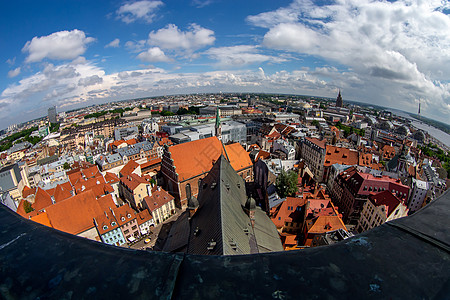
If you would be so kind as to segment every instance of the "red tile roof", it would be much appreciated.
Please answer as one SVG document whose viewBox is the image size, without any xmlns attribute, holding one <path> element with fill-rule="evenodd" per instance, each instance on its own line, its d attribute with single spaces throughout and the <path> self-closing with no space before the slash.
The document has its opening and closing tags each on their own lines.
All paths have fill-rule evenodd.
<svg viewBox="0 0 450 300">
<path fill-rule="evenodd" d="M 388 159 L 390 159 L 394 157 L 396 153 L 395 148 L 393 146 L 385 145 L 382 149 L 382 155 L 385 160 Z"/>
<path fill-rule="evenodd" d="M 119 171 L 121 177 L 124 177 L 129 175 L 139 167 L 141 166 L 136 162 L 134 160 L 130 160 L 126 165 L 124 165 L 120 172 Z"/>
<path fill-rule="evenodd" d="M 137 141 L 134 137 L 133 139 L 126 140 L 125 143 L 127 143 L 127 145 L 133 145 L 137 143 Z"/>
<path fill-rule="evenodd" d="M 37 191 L 35 197 L 35 201 L 32 206 L 36 211 L 39 211 L 53 204 L 52 203 L 51 197 L 46 191 L 39 187 L 38 186 Z"/>
<path fill-rule="evenodd" d="M 264 151 L 265 150 L 260 150 L 257 155 L 255 161 L 257 161 L 259 159 L 265 159 L 270 158 L 270 152 Z"/>
<path fill-rule="evenodd" d="M 73 185 L 75 185 L 79 180 L 83 177 L 81 172 L 73 172 L 75 173 L 68 174 L 70 183 Z"/>
<path fill-rule="evenodd" d="M 104 174 L 104 178 L 106 182 L 106 183 L 111 184 L 113 184 L 119 182 L 119 179 L 116 174 L 108 172 L 106 172 L 105 176 Z"/>
<path fill-rule="evenodd" d="M 103 212 L 103 214 L 97 215 L 95 219 L 97 223 L 97 229 L 100 235 L 102 235 L 106 233 L 119 227 L 119 225 L 117 221 L 114 216 L 109 209 Z"/>
<path fill-rule="evenodd" d="M 398 206 L 401 202 L 400 200 L 389 191 L 384 191 L 374 195 L 370 195 L 369 198 L 371 201 L 375 206 L 379 206 L 384 205 L 386 209 L 385 208 L 386 213 L 386 217 L 389 217 L 392 213 Z"/>
<path fill-rule="evenodd" d="M 312 143 L 313 143 L 319 147 L 325 149 L 326 147 L 326 140 L 320 140 L 316 138 L 314 138 L 306 137 L 305 139 L 311 142 Z"/>
<path fill-rule="evenodd" d="M 55 189 L 54 198 L 55 202 L 59 202 L 72 196 L 73 191 L 70 182 L 66 182 L 66 183 L 58 185 L 57 186 Z"/>
<path fill-rule="evenodd" d="M 100 173 L 99 175 L 93 178 L 89 178 L 88 180 L 83 180 L 78 181 L 78 183 L 73 186 L 77 194 L 84 191 L 91 189 L 96 185 L 105 184 L 105 181 L 102 175 Z"/>
<path fill-rule="evenodd" d="M 28 201 L 24 199 L 22 199 L 19 203 L 16 213 L 17 213 L 23 217 L 26 217 L 27 213 L 25 212 L 24 205 L 25 201 Z"/>
<path fill-rule="evenodd" d="M 222 143 L 221 143 L 216 136 L 198 140 L 172 146 L 169 149 L 173 163 L 176 168 L 180 182 L 207 172 L 212 168 L 214 162 L 217 161 L 221 154 L 222 154 L 226 157 Z M 226 151 L 230 159 L 230 163 L 236 171 L 251 165 L 251 160 L 247 152 L 237 143 L 225 146 Z"/>
<path fill-rule="evenodd" d="M 169 150 L 180 181 L 185 180 L 203 173 L 207 173 L 212 168 L 213 164 L 223 152 L 223 148 L 221 142 L 215 137 L 209 137 L 211 138 L 202 139 L 181 144 L 176 145 L 169 147 Z"/>
<path fill-rule="evenodd" d="M 358 164 L 358 153 L 357 151 L 346 148 L 333 146 L 331 145 L 326 145 L 326 152 L 324 166 L 330 166 L 336 163 L 338 164 L 347 165 L 354 165 Z"/>
<path fill-rule="evenodd" d="M 95 165 L 86 169 L 82 169 L 81 172 L 84 176 L 86 178 L 91 178 L 99 175 L 100 173 L 100 172 L 97 165 Z"/>
<path fill-rule="evenodd" d="M 39 214 L 31 217 L 30 219 L 33 221 L 49 227 L 53 227 L 50 220 L 49 219 L 47 213 L 43 212 Z"/>
<path fill-rule="evenodd" d="M 141 184 L 150 184 L 144 178 L 138 175 L 133 173 L 133 174 L 123 177 L 120 179 L 122 183 L 128 187 L 132 190 L 134 190 Z"/>
<path fill-rule="evenodd" d="M 347 229 L 339 216 L 319 216 L 314 222 L 314 223 L 310 228 L 309 226 L 308 234 L 318 234 L 325 233 L 330 231 L 334 231 L 339 229 L 343 229 L 347 231 Z"/>
<path fill-rule="evenodd" d="M 53 227 L 59 230 L 73 234 L 78 234 L 94 227 L 93 218 L 103 213 L 101 208 L 92 191 L 87 191 L 47 207 L 45 210 Z"/>
<path fill-rule="evenodd" d="M 245 168 L 251 167 L 252 166 L 252 162 L 248 154 L 242 146 L 238 143 L 232 143 L 234 144 L 225 145 L 225 149 L 227 156 L 229 159 L 231 165 L 235 171 L 239 171 Z"/>
<path fill-rule="evenodd" d="M 116 206 L 114 202 L 111 194 L 108 194 L 96 199 L 98 200 L 97 201 L 103 211 L 109 211 L 110 208 L 115 208 Z"/>
<path fill-rule="evenodd" d="M 127 204 L 124 205 L 118 208 L 115 208 L 113 209 L 116 219 L 120 226 L 121 226 L 131 221 L 136 218 L 135 213 L 131 207 Z"/>
<path fill-rule="evenodd" d="M 143 169 L 148 168 L 152 166 L 155 166 L 155 168 L 160 168 L 161 162 L 161 158 L 153 158 L 155 159 L 151 159 L 144 163 L 140 165 L 142 170 Z"/>
<path fill-rule="evenodd" d="M 165 204 L 173 200 L 175 198 L 169 194 L 165 191 L 165 190 L 161 189 L 153 192 L 151 196 L 148 196 L 144 198 L 144 200 L 149 210 L 152 212 L 161 207 Z"/>
<path fill-rule="evenodd" d="M 143 210 L 143 211 L 138 213 L 136 218 L 139 225 L 140 225 L 152 219 L 154 219 L 148 210 Z"/>
<path fill-rule="evenodd" d="M 26 185 L 22 191 L 22 198 L 25 198 L 36 193 L 36 188 L 31 188 L 27 186 Z"/>
<path fill-rule="evenodd" d="M 303 215 L 303 210 L 297 210 L 297 207 L 303 207 L 305 203 L 305 199 L 292 197 L 287 197 L 285 201 L 284 201 L 277 207 L 272 209 L 271 214 L 271 219 L 277 228 L 280 228 L 284 226 L 286 222 L 298 222 Z"/>
</svg>

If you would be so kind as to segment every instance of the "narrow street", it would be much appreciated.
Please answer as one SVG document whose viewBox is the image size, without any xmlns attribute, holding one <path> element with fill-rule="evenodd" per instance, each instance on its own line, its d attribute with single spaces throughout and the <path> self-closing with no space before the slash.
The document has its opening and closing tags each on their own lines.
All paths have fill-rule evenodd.
<svg viewBox="0 0 450 300">
<path fill-rule="evenodd" d="M 183 211 L 180 209 L 176 208 L 176 213 L 173 215 L 168 219 L 162 223 L 159 224 L 154 227 L 151 227 L 151 233 L 148 235 L 139 239 L 140 240 L 131 246 L 129 248 L 133 249 L 148 250 L 152 249 L 158 237 L 160 231 L 163 225 L 176 220 L 180 215 Z M 150 238 L 150 242 L 147 244 L 145 244 L 145 239 L 148 239 L 146 238 Z"/>
</svg>

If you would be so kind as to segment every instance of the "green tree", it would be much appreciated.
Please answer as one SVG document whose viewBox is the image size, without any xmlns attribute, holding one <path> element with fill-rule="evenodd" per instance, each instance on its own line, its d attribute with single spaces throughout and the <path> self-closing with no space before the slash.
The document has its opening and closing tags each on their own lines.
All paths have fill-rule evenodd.
<svg viewBox="0 0 450 300">
<path fill-rule="evenodd" d="M 31 205 L 30 202 L 29 203 L 26 199 L 24 202 L 23 208 L 24 207 L 25 212 L 28 213 L 34 211 L 34 210 Z"/>
<path fill-rule="evenodd" d="M 297 191 L 297 181 L 298 175 L 296 172 L 292 171 L 285 172 L 283 169 L 280 174 L 277 178 L 275 184 L 277 189 L 278 195 L 282 198 L 284 198 L 288 196 L 294 196 Z"/>
<path fill-rule="evenodd" d="M 164 110 L 160 112 L 160 115 L 163 116 L 172 116 L 176 114 L 170 111 L 164 111 Z"/>
<path fill-rule="evenodd" d="M 68 162 L 65 162 L 63 165 L 64 170 L 69 170 L 70 168 L 70 166 Z"/>
<path fill-rule="evenodd" d="M 61 123 L 51 123 L 50 126 L 50 132 L 57 132 L 59 130 L 60 124 Z"/>
</svg>

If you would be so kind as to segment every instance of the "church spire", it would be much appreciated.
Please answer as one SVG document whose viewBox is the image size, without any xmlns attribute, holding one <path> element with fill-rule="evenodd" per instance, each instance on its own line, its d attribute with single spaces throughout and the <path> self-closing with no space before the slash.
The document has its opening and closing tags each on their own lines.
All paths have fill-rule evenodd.
<svg viewBox="0 0 450 300">
<path fill-rule="evenodd" d="M 336 107 L 343 107 L 343 102 L 342 97 L 340 92 L 340 88 L 339 90 L 338 97 L 337 96 L 336 103 Z"/>
<path fill-rule="evenodd" d="M 215 129 L 215 135 L 220 141 L 221 139 L 221 128 L 220 115 L 220 111 L 218 107 L 217 108 L 216 114 Z"/>
</svg>

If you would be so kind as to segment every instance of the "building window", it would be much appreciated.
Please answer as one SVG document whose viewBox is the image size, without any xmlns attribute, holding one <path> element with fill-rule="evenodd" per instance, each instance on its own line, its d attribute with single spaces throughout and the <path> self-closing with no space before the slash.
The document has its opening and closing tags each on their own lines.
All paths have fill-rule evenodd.
<svg viewBox="0 0 450 300">
<path fill-rule="evenodd" d="M 187 183 L 185 187 L 186 193 L 186 198 L 189 199 L 191 198 L 191 187 L 189 183 L 188 184 Z"/>
<path fill-rule="evenodd" d="M 136 226 L 132 226 L 132 230 L 136 230 L 137 226 L 135 225 Z"/>
</svg>

